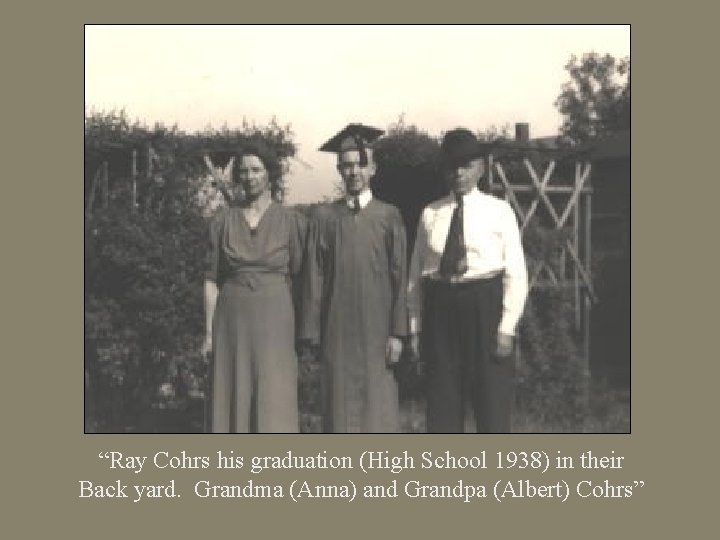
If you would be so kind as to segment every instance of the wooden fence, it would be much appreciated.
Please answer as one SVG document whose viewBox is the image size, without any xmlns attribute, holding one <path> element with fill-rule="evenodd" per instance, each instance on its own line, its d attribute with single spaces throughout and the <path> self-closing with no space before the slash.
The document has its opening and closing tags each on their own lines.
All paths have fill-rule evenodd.
<svg viewBox="0 0 720 540">
<path fill-rule="evenodd" d="M 524 236 L 532 219 L 542 217 L 557 231 L 570 229 L 570 234 L 552 260 L 538 260 L 528 269 L 530 290 L 548 288 L 573 290 L 575 330 L 581 335 L 585 375 L 589 378 L 591 304 L 597 300 L 593 285 L 590 267 L 591 255 L 591 204 L 593 191 L 590 183 L 592 164 L 577 154 L 574 165 L 574 175 L 557 175 L 558 160 L 552 157 L 546 161 L 543 171 L 536 161 L 534 165 L 529 156 L 539 152 L 534 148 L 530 148 L 523 154 L 522 150 L 515 150 L 509 159 L 499 159 L 494 155 L 489 156 L 489 188 L 491 192 L 504 197 L 512 207 L 518 216 L 521 232 Z M 515 177 L 509 177 L 508 168 L 515 170 Z M 515 353 L 519 355 L 518 346 Z"/>
</svg>

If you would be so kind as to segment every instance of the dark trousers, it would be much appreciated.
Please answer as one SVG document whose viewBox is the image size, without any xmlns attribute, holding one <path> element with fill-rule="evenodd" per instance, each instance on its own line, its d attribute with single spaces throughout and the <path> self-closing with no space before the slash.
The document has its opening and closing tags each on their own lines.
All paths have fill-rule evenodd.
<svg viewBox="0 0 720 540">
<path fill-rule="evenodd" d="M 497 328 L 501 317 L 503 292 L 502 275 L 493 278 L 458 284 L 452 284 L 428 280 L 424 285 L 423 328 L 421 351 L 427 366 L 428 384 L 427 431 L 438 433 L 456 433 L 464 431 L 465 402 L 472 403 L 478 433 L 509 433 L 511 428 L 511 415 L 514 398 L 514 357 L 498 358 L 495 352 L 497 344 Z"/>
</svg>

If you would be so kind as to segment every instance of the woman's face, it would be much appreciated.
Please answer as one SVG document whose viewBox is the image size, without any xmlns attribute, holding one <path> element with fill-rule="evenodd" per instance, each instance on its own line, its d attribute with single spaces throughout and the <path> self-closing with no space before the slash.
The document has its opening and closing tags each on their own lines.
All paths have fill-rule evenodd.
<svg viewBox="0 0 720 540">
<path fill-rule="evenodd" d="M 258 156 L 252 155 L 246 155 L 242 156 L 237 166 L 237 174 L 236 179 L 242 185 L 246 197 L 251 200 L 255 199 L 269 189 L 269 174 L 262 161 Z"/>
</svg>

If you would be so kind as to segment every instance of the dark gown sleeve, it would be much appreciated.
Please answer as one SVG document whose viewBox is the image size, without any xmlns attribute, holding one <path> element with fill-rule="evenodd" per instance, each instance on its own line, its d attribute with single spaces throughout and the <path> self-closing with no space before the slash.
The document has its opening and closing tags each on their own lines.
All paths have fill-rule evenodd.
<svg viewBox="0 0 720 540">
<path fill-rule="evenodd" d="M 290 227 L 289 236 L 289 273 L 295 282 L 301 278 L 301 274 L 303 267 L 307 242 L 308 228 L 308 219 L 305 215 L 298 211 L 293 211 Z"/>
<path fill-rule="evenodd" d="M 407 272 L 406 231 L 399 211 L 393 207 L 391 212 L 389 241 L 388 246 L 388 258 L 390 262 L 390 273 L 392 292 L 391 334 L 398 337 L 407 336 Z"/>
<path fill-rule="evenodd" d="M 321 314 L 325 281 L 326 247 L 323 232 L 323 221 L 320 215 L 315 214 L 310 217 L 308 221 L 304 263 L 304 271 L 302 275 L 302 307 L 298 335 L 299 339 L 305 340 L 316 345 L 320 343 L 321 333 Z"/>
<path fill-rule="evenodd" d="M 301 331 L 304 305 L 303 296 L 303 265 L 307 240 L 307 229 L 308 225 L 307 218 L 299 211 L 294 210 L 290 212 L 289 229 L 289 240 L 288 249 L 289 253 L 288 270 L 290 281 L 291 292 L 295 316 L 295 330 L 296 340 L 302 340 Z"/>
<path fill-rule="evenodd" d="M 220 237 L 222 226 L 223 213 L 219 212 L 209 219 L 208 228 L 208 241 L 206 251 L 206 257 L 204 273 L 205 280 L 212 281 L 217 283 L 219 281 L 220 267 Z"/>
</svg>

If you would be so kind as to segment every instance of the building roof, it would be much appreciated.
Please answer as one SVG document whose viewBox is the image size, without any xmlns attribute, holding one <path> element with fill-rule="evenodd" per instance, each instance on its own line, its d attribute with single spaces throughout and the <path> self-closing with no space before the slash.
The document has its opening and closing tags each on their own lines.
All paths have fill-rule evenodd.
<svg viewBox="0 0 720 540">
<path fill-rule="evenodd" d="M 558 136 L 545 136 L 531 139 L 527 141 L 520 141 L 501 137 L 491 142 L 498 144 L 501 147 L 532 150 L 568 150 L 568 148 L 560 145 Z"/>
<path fill-rule="evenodd" d="M 550 154 L 557 158 L 581 156 L 592 161 L 601 161 L 626 158 L 630 157 L 630 130 L 623 130 L 601 137 L 595 138 L 585 143 L 577 145 L 571 145 L 568 141 L 557 135 L 529 138 L 530 125 L 526 123 L 516 123 L 515 138 L 501 137 L 486 142 L 493 147 L 493 154 L 499 156 L 532 153 Z"/>
</svg>

